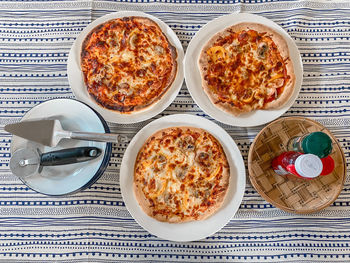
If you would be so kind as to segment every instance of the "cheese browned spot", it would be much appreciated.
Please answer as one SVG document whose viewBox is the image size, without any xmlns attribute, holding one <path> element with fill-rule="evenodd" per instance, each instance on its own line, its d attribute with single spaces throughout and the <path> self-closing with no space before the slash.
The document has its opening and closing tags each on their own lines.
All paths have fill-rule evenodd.
<svg viewBox="0 0 350 263">
<path fill-rule="evenodd" d="M 259 24 L 249 23 L 241 23 L 228 28 L 221 32 L 216 34 L 204 47 L 200 55 L 199 64 L 202 77 L 202 84 L 205 91 L 212 102 L 217 106 L 227 112 L 237 115 L 243 112 L 248 112 L 257 109 L 262 109 L 277 108 L 288 101 L 293 92 L 295 79 L 293 65 L 289 58 L 288 46 L 284 39 L 278 33 L 267 27 Z"/>
<path fill-rule="evenodd" d="M 150 19 L 142 17 L 125 17 L 108 21 L 96 27 L 88 34 L 83 43 L 81 54 L 81 66 L 87 88 L 90 95 L 103 107 L 123 113 L 129 113 L 141 110 L 153 104 L 162 97 L 171 85 L 175 77 L 177 69 L 176 57 L 177 57 L 176 49 L 171 45 L 159 26 Z"/>
<path fill-rule="evenodd" d="M 150 216 L 160 221 L 177 223 L 195 220 L 202 220 L 208 217 L 217 211 L 223 203 L 229 184 L 229 166 L 224 152 L 218 140 L 205 130 L 189 127 L 173 127 L 162 130 L 151 136 L 140 150 L 136 160 L 134 172 L 134 190 L 136 198 L 144 211 Z"/>
</svg>

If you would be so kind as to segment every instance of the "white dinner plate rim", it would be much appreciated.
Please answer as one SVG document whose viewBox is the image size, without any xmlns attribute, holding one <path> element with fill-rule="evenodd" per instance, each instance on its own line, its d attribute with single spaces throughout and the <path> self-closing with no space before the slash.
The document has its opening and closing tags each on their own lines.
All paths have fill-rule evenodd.
<svg viewBox="0 0 350 263">
<path fill-rule="evenodd" d="M 106 169 L 108 165 L 112 151 L 112 143 L 106 143 L 103 148 L 103 156 L 100 162 L 99 161 L 99 166 L 95 173 L 90 175 L 90 179 L 75 189 L 67 192 L 53 193 L 48 191 L 44 191 L 40 189 L 35 187 L 27 181 L 21 178 L 19 178 L 23 183 L 35 192 L 49 196 L 62 196 L 71 195 L 78 192 L 83 190 L 90 186 L 99 179 Z M 81 104 L 95 114 L 100 121 L 102 126 L 106 133 L 110 132 L 109 128 L 106 122 L 101 115 L 89 106 L 82 102 L 75 99 L 67 98 L 53 98 L 45 101 L 32 107 L 21 119 L 21 121 L 29 120 L 33 118 L 33 111 L 43 107 L 47 107 L 50 103 L 54 102 L 55 103 L 61 101 L 69 101 L 69 102 Z M 27 140 L 13 135 L 10 149 L 12 154 L 17 148 L 18 144 L 20 145 L 27 142 Z M 38 120 L 37 114 L 34 113 L 34 118 Z M 44 120 L 47 116 L 43 116 Z M 57 113 L 60 114 L 59 110 Z"/>
<path fill-rule="evenodd" d="M 155 116 L 163 111 L 173 102 L 182 86 L 184 79 L 184 64 L 183 66 L 184 53 L 182 45 L 175 33 L 167 24 L 160 19 L 152 15 L 139 11 L 118 11 L 100 17 L 90 23 L 78 36 L 74 42 L 70 50 L 67 63 L 67 71 L 69 84 L 76 98 L 87 104 L 102 115 L 106 121 L 123 124 L 130 124 L 145 121 Z M 89 95 L 85 86 L 82 73 L 80 67 L 80 56 L 81 44 L 90 31 L 98 25 L 115 18 L 127 17 L 128 16 L 136 16 L 149 18 L 158 24 L 170 42 L 177 49 L 177 70 L 175 78 L 172 84 L 161 98 L 152 105 L 138 112 L 128 114 L 124 114 L 108 109 L 102 107 Z"/>
<path fill-rule="evenodd" d="M 202 117 L 188 114 L 174 114 L 176 115 L 165 116 L 150 123 L 139 131 L 130 142 L 124 154 L 120 171 L 120 182 L 121 192 L 125 205 L 129 212 L 139 225 L 152 234 L 166 240 L 181 242 L 186 242 L 200 240 L 215 233 L 227 224 L 237 211 L 243 198 L 245 188 L 246 176 L 245 167 L 241 153 L 233 139 L 225 130 L 215 123 Z M 208 131 L 220 141 L 230 164 L 230 186 L 222 208 L 206 220 L 200 221 L 194 221 L 186 223 L 174 224 L 158 221 L 145 214 L 138 204 L 134 195 L 132 182 L 133 178 L 133 168 L 137 154 L 147 138 L 160 129 L 176 126 L 188 126 L 201 128 Z M 200 228 L 199 231 L 191 231 L 195 227 Z M 213 223 L 216 226 L 212 227 Z"/>
<path fill-rule="evenodd" d="M 294 103 L 297 98 L 301 88 L 303 76 L 303 66 L 299 50 L 294 41 L 285 30 L 276 23 L 267 18 L 253 14 L 245 13 L 231 13 L 233 14 L 224 15 L 210 21 L 199 30 L 191 40 L 186 51 L 184 62 L 185 78 L 186 85 L 193 99 L 200 108 L 207 114 L 218 121 L 229 125 L 241 127 L 252 127 L 265 124 L 276 119 L 285 113 Z M 292 96 L 285 105 L 278 109 L 263 110 L 259 110 L 235 116 L 221 110 L 213 105 L 204 91 L 202 87 L 202 83 L 198 65 L 197 64 L 200 53 L 204 44 L 216 33 L 230 26 L 242 22 L 251 22 L 263 24 L 273 29 L 281 35 L 286 41 L 288 45 L 290 53 L 290 57 L 293 63 L 295 76 L 295 86 Z"/>
</svg>

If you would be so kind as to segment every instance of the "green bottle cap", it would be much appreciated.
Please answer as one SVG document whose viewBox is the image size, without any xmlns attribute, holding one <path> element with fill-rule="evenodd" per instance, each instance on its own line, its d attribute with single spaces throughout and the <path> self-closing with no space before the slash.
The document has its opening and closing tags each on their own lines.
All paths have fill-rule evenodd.
<svg viewBox="0 0 350 263">
<path fill-rule="evenodd" d="M 331 153 L 332 149 L 332 141 L 330 137 L 326 134 L 322 132 L 314 132 L 310 134 L 302 141 L 302 146 L 304 153 L 308 153 L 316 155 L 320 158 L 323 158 L 327 156 Z"/>
</svg>

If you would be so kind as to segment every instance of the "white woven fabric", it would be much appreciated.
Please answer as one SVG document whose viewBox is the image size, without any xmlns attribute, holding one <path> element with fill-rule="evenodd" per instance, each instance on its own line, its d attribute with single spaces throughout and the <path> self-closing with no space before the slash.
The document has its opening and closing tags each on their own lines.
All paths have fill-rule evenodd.
<svg viewBox="0 0 350 263">
<path fill-rule="evenodd" d="M 0 210 L 0 261 L 9 262 L 191 262 L 350 262 L 350 182 L 348 178 L 338 199 L 332 205 L 321 212 L 309 215 L 295 215 L 284 212 L 267 203 L 254 189 L 248 179 L 244 199 L 236 216 L 219 232 L 201 241 L 186 243 L 177 243 L 161 240 L 141 228 L 131 217 L 125 207 L 120 193 L 119 180 L 119 170 L 126 144 L 114 144 L 112 157 L 108 169 L 96 183 L 82 192 L 66 197 L 48 197 L 32 191 L 10 172 L 9 166 L 11 136 L 3 130 L 4 125 L 18 121 L 34 105 L 52 98 L 74 98 L 67 80 L 66 64 L 70 47 L 77 36 L 89 22 L 110 12 L 126 10 L 144 11 L 161 19 L 173 29 L 181 40 L 185 50 L 193 35 L 207 22 L 221 15 L 236 12 L 249 12 L 269 18 L 284 28 L 295 41 L 301 53 L 304 66 L 304 79 L 299 98 L 285 116 L 304 116 L 322 123 L 337 136 L 349 162 L 350 126 L 350 5 L 349 1 L 244 0 L 120 0 L 116 1 L 39 1 L 35 2 L 25 1 L 0 2 Z M 184 84 L 175 101 L 161 114 L 154 118 L 176 113 L 188 113 L 208 117 L 195 105 Z M 219 124 L 236 140 L 246 162 L 250 144 L 262 126 L 248 129 Z M 132 125 L 110 124 L 111 131 L 133 135 L 149 121 Z"/>
</svg>

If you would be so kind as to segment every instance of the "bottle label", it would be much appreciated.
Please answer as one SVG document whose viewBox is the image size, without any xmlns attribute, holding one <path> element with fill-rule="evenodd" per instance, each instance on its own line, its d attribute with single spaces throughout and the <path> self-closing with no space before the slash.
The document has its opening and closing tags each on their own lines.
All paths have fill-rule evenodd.
<svg viewBox="0 0 350 263">
<path fill-rule="evenodd" d="M 276 167 L 278 168 L 273 170 L 279 175 L 286 175 L 290 173 L 284 169 L 283 168 L 281 165 L 279 165 Z"/>
</svg>

